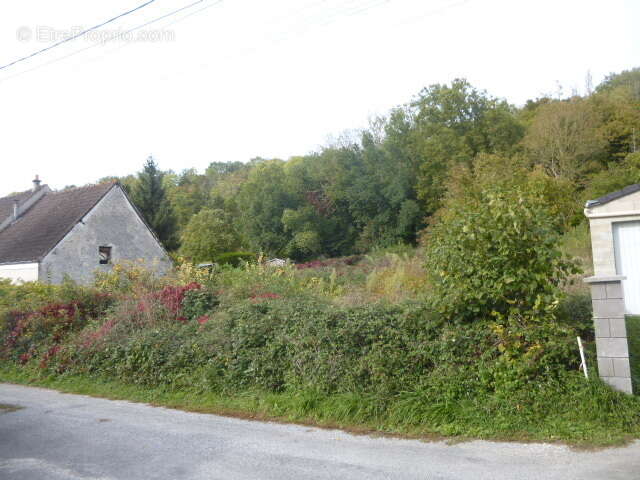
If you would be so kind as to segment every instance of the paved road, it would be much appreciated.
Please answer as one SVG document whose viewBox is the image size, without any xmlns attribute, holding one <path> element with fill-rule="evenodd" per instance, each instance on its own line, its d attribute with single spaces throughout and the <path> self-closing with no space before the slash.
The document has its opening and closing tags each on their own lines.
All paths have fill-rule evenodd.
<svg viewBox="0 0 640 480">
<path fill-rule="evenodd" d="M 547 480 L 591 479 L 596 480 L 640 479 L 640 442 L 625 448 L 591 452 L 575 452 L 565 447 L 539 444 L 494 443 L 478 441 L 451 445 L 385 438 L 374 438 L 306 427 L 247 421 L 210 415 L 189 413 L 131 403 L 64 394 L 49 390 L 0 383 L 0 404 L 20 405 L 22 410 L 0 412 L 0 479 L 31 480 L 102 480 L 263 479 L 286 480 L 329 479 L 514 480 L 542 479 Z"/>
</svg>

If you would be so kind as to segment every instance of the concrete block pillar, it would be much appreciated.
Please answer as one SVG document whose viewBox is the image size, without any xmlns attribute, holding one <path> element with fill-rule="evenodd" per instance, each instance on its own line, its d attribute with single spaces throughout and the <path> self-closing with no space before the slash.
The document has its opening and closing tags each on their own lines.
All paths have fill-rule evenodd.
<svg viewBox="0 0 640 480">
<path fill-rule="evenodd" d="M 628 345 L 625 320 L 625 306 L 622 285 L 623 276 L 611 276 L 607 277 L 590 277 L 585 280 L 591 287 L 597 354 L 598 369 L 600 377 L 615 389 L 628 393 L 632 393 L 632 387 Z"/>
</svg>

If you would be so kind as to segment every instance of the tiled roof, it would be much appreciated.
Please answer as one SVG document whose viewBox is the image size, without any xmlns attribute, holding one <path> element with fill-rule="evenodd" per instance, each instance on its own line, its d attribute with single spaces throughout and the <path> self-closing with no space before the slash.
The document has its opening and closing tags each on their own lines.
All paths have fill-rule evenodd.
<svg viewBox="0 0 640 480">
<path fill-rule="evenodd" d="M 586 208 L 602 205 L 630 194 L 635 192 L 640 191 L 640 184 L 634 184 L 626 187 L 618 191 L 610 193 L 599 198 L 592 200 L 587 201 Z"/>
<path fill-rule="evenodd" d="M 71 189 L 58 192 L 48 192 L 12 224 L 0 232 L 0 263 L 36 262 L 42 258 L 61 241 L 67 233 L 94 207 L 115 184 L 114 182 Z M 13 197 L 0 198 L 0 214 L 4 211 L 2 206 L 9 203 L 12 214 L 13 204 Z"/>
<path fill-rule="evenodd" d="M 19 205 L 21 204 L 33 195 L 34 191 L 31 190 L 11 195 L 6 197 L 0 198 L 0 223 L 2 222 L 7 218 L 13 215 L 14 202 L 17 200 Z"/>
</svg>

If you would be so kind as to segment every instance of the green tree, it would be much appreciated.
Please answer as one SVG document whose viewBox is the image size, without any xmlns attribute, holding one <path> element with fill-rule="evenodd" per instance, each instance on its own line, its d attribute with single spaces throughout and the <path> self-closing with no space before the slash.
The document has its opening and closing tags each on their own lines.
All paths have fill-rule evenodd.
<svg viewBox="0 0 640 480">
<path fill-rule="evenodd" d="M 590 101 L 577 97 L 567 100 L 550 102 L 539 107 L 523 141 L 526 153 L 532 163 L 542 165 L 549 174 L 558 178 L 562 177 L 578 183 L 583 182 L 588 173 L 596 171 L 602 167 L 606 143 L 602 136 L 598 134 L 598 129 L 603 122 Z"/>
<path fill-rule="evenodd" d="M 628 154 L 640 151 L 640 70 L 637 70 L 637 91 L 633 88 L 634 82 L 629 85 L 623 83 L 614 87 L 600 89 L 590 100 L 601 119 L 601 124 L 598 129 L 597 134 L 605 143 L 606 152 L 608 161 L 619 161 L 625 158 Z"/>
<path fill-rule="evenodd" d="M 223 210 L 204 208 L 192 217 L 183 232 L 181 242 L 180 254 L 194 262 L 201 262 L 214 261 L 218 255 L 234 251 L 240 247 L 240 238 L 233 225 L 231 216 Z"/>
<path fill-rule="evenodd" d="M 183 171 L 180 175 L 176 176 L 175 183 L 166 191 L 172 205 L 180 232 L 184 229 L 192 217 L 196 214 L 209 203 L 210 183 L 207 176 L 198 174 L 195 169 L 189 169 Z"/>
<path fill-rule="evenodd" d="M 418 158 L 420 166 L 418 193 L 429 214 L 435 212 L 440 205 L 445 190 L 446 180 L 451 167 L 455 165 L 470 165 L 478 153 L 496 153 L 511 152 L 522 137 L 524 131 L 515 114 L 515 110 L 505 102 L 492 97 L 485 92 L 476 89 L 463 79 L 455 79 L 450 86 L 437 84 L 424 89 L 411 104 L 412 117 L 414 125 L 411 135 L 412 154 Z"/>
<path fill-rule="evenodd" d="M 300 200 L 290 189 L 285 175 L 284 162 L 277 160 L 272 160 L 259 163 L 250 172 L 247 180 L 240 186 L 236 200 L 240 217 L 239 222 L 243 235 L 247 240 L 254 251 L 263 251 L 270 255 L 284 255 L 286 245 L 291 241 L 291 234 L 285 230 L 282 220 L 283 213 L 287 209 L 296 209 L 300 204 Z"/>
<path fill-rule="evenodd" d="M 167 250 L 174 250 L 178 248 L 177 226 L 173 210 L 166 193 L 163 183 L 164 173 L 158 169 L 157 165 L 152 157 L 149 157 L 146 162 L 142 171 L 138 173 L 138 178 L 131 192 L 132 200 L 141 212 L 147 222 L 156 234 Z"/>
<path fill-rule="evenodd" d="M 627 186 L 640 182 L 640 152 L 629 154 L 621 163 L 610 163 L 606 169 L 599 172 L 591 177 L 587 187 L 581 196 L 584 201 L 591 200 L 615 191 L 622 189 Z"/>
<path fill-rule="evenodd" d="M 628 90 L 634 99 L 640 100 L 640 66 L 632 69 L 623 71 L 619 73 L 615 73 L 608 75 L 602 83 L 597 87 L 596 92 L 601 92 L 616 89 L 621 87 Z"/>
</svg>

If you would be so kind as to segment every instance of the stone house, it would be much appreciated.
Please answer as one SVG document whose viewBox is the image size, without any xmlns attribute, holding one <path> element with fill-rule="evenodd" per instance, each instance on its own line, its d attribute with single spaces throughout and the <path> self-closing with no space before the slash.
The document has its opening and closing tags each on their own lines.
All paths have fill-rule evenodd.
<svg viewBox="0 0 640 480">
<path fill-rule="evenodd" d="M 0 198 L 0 278 L 7 278 L 13 281 L 40 281 L 48 283 L 61 283 L 66 276 L 79 283 L 86 284 L 92 281 L 97 270 L 108 271 L 117 262 L 139 260 L 162 273 L 170 268 L 171 262 L 166 252 L 155 235 L 120 185 L 115 182 L 57 191 L 53 191 L 36 177 L 32 190 Z"/>
</svg>

